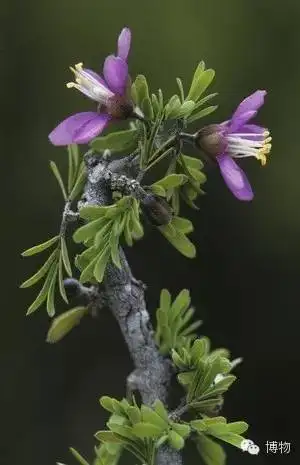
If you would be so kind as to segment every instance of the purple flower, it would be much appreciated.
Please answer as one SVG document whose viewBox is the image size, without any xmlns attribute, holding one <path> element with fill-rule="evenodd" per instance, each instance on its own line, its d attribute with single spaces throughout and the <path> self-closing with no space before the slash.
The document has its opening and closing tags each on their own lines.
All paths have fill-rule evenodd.
<svg viewBox="0 0 300 465">
<path fill-rule="evenodd" d="M 82 144 L 87 143 L 96 136 L 101 133 L 108 124 L 115 119 L 123 119 L 133 116 L 133 105 L 128 95 L 130 80 L 128 72 L 127 58 L 129 53 L 131 40 L 131 33 L 128 28 L 124 28 L 121 32 L 118 39 L 118 51 L 117 56 L 111 55 L 106 58 L 103 69 L 103 78 L 94 71 L 84 68 L 82 63 L 75 65 L 75 68 L 71 68 L 75 76 L 75 82 L 71 82 L 67 84 L 68 88 L 75 88 L 97 103 L 97 111 L 83 112 L 74 114 L 63 121 L 49 134 L 49 138 L 52 144 L 59 146 L 73 144 L 71 143 Z"/>
<path fill-rule="evenodd" d="M 262 90 L 257 90 L 240 103 L 230 120 L 218 125 L 212 125 L 205 128 L 197 133 L 196 138 L 198 145 L 207 153 L 215 158 L 219 166 L 222 175 L 226 184 L 231 191 L 239 200 L 248 201 L 252 200 L 254 195 L 250 184 L 245 173 L 237 164 L 234 159 L 250 157 L 254 157 L 262 162 L 264 166 L 266 162 L 266 155 L 271 151 L 271 139 L 269 131 L 264 128 L 254 124 L 249 124 L 249 121 L 256 116 L 258 110 L 263 104 L 266 91 Z"/>
</svg>

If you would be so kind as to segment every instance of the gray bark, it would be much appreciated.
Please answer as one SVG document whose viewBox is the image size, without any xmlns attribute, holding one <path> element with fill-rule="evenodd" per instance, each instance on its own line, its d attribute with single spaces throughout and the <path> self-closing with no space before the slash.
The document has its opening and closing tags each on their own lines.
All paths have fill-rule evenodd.
<svg viewBox="0 0 300 465">
<path fill-rule="evenodd" d="M 144 292 L 145 286 L 134 278 L 124 253 L 120 249 L 122 268 L 118 269 L 111 262 L 107 267 L 104 279 L 105 301 L 118 323 L 135 367 L 134 371 L 127 377 L 127 385 L 129 390 L 136 390 L 140 392 L 143 403 L 150 405 L 157 399 L 162 401 L 166 406 L 171 377 L 171 368 L 170 361 L 162 356 L 158 350 L 153 337 L 153 329 L 150 323 L 149 314 L 146 307 Z M 87 155 L 86 162 L 88 177 L 84 194 L 84 202 L 91 204 L 106 205 L 111 203 L 111 192 L 108 185 L 106 174 L 107 170 L 128 176 L 136 177 L 136 162 L 132 157 L 111 162 L 97 158 L 92 155 Z M 180 453 L 168 446 L 162 446 L 158 452 L 157 459 L 157 465 L 182 465 L 182 459 Z M 133 168 L 135 173 L 131 173 Z"/>
</svg>

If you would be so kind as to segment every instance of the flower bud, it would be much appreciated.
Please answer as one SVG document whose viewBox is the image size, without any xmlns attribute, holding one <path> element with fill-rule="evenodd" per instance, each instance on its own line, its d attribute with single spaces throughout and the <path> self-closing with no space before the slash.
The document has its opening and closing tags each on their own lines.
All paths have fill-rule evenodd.
<svg viewBox="0 0 300 465">
<path fill-rule="evenodd" d="M 214 158 L 218 155 L 222 154 L 225 150 L 227 146 L 226 138 L 225 138 L 221 129 L 219 125 L 213 125 L 213 124 L 204 127 L 195 134 L 195 143 L 197 147 L 210 157 Z"/>
<path fill-rule="evenodd" d="M 122 95 L 116 94 L 111 97 L 108 100 L 106 104 L 106 110 L 109 115 L 116 119 L 126 119 L 132 116 L 133 114 L 133 106 L 132 102 L 128 99 L 126 95 Z"/>
<path fill-rule="evenodd" d="M 141 203 L 142 209 L 145 215 L 153 225 L 158 226 L 166 225 L 171 222 L 172 218 L 172 210 L 170 206 L 165 199 L 156 195 L 152 193 L 147 193 L 145 197 L 142 199 Z"/>
</svg>

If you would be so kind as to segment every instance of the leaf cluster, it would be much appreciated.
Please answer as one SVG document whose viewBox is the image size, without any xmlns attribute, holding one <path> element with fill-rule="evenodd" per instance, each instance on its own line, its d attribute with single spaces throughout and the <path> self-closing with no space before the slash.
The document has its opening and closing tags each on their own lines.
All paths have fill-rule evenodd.
<svg viewBox="0 0 300 465">
<path fill-rule="evenodd" d="M 140 239 L 143 235 L 143 228 L 140 219 L 139 202 L 134 198 L 130 196 L 124 196 L 113 204 L 108 206 L 101 206 L 93 205 L 82 207 L 79 211 L 80 217 L 86 220 L 86 224 L 78 228 L 74 233 L 73 238 L 76 243 L 82 243 L 88 248 L 75 258 L 75 263 L 81 272 L 80 281 L 83 283 L 96 280 L 98 282 L 102 281 L 106 267 L 110 260 L 116 267 L 121 268 L 121 262 L 119 246 L 121 239 L 123 236 L 127 245 L 132 246 L 134 240 Z"/>
</svg>

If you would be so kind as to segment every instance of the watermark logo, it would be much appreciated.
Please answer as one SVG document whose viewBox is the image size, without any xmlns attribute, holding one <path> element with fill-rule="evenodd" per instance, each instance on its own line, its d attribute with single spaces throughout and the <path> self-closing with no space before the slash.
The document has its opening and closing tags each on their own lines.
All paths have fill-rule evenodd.
<svg viewBox="0 0 300 465">
<path fill-rule="evenodd" d="M 253 441 L 248 439 L 244 439 L 241 443 L 241 445 L 240 446 L 243 452 L 247 452 L 252 455 L 257 455 L 260 451 L 260 449 Z"/>
<path fill-rule="evenodd" d="M 266 444 L 266 450 L 267 454 L 274 454 L 278 453 L 283 454 L 289 454 L 291 450 L 291 444 L 290 442 L 282 441 L 267 441 Z"/>
</svg>

